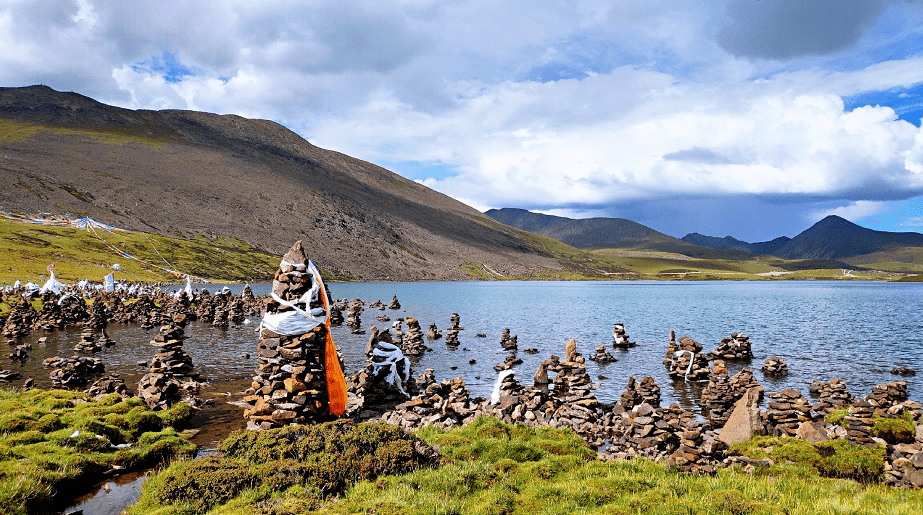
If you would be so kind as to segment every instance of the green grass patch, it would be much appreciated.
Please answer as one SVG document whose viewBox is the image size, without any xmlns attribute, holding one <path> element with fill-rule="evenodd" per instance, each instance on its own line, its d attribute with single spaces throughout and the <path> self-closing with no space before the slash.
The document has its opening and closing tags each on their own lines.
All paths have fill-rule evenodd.
<svg viewBox="0 0 923 515">
<path fill-rule="evenodd" d="M 19 141 L 33 136 L 40 132 L 61 135 L 72 135 L 85 136 L 102 143 L 120 145 L 127 143 L 141 143 L 158 149 L 171 140 L 157 137 L 142 133 L 131 133 L 123 131 L 114 131 L 56 127 L 52 127 L 22 122 L 6 119 L 0 119 L 0 145 Z"/>
<path fill-rule="evenodd" d="M 914 425 L 911 412 L 907 411 L 904 418 L 893 418 L 874 416 L 873 421 L 872 435 L 881 438 L 890 444 L 907 443 L 913 443 L 915 440 L 915 425 Z"/>
<path fill-rule="evenodd" d="M 175 270 L 216 281 L 241 281 L 268 280 L 278 265 L 278 257 L 255 248 L 239 240 L 228 238 L 209 239 L 201 236 L 194 239 L 183 239 L 130 231 L 99 232 L 101 236 L 116 248 L 139 258 L 140 262 L 118 255 L 92 232 L 65 227 L 43 226 L 22 223 L 0 218 L 0 252 L 4 257 L 0 270 L 0 284 L 12 284 L 16 279 L 41 283 L 40 273 L 47 275 L 47 264 L 56 262 L 55 272 L 60 281 L 73 282 L 86 278 L 100 283 L 113 263 L 118 263 L 123 271 L 114 272 L 117 280 L 141 281 L 178 281 L 179 279 L 157 267 L 167 267 L 164 257 Z"/>
<path fill-rule="evenodd" d="M 883 471 L 885 450 L 883 446 L 863 447 L 854 445 L 843 439 L 832 440 L 813 444 L 799 438 L 758 436 L 749 441 L 733 447 L 732 451 L 756 459 L 771 458 L 778 466 L 799 469 L 808 474 L 818 474 L 824 477 L 851 479 L 867 483 L 879 480 Z"/>
<path fill-rule="evenodd" d="M 146 483 L 140 502 L 129 509 L 129 514 L 148 513 L 203 513 L 217 506 L 228 505 L 225 510 L 242 509 L 260 511 L 257 507 L 275 506 L 279 494 L 290 490 L 298 495 L 297 507 L 309 507 L 327 497 L 340 493 L 356 481 L 373 479 L 383 474 L 403 474 L 432 464 L 436 453 L 418 438 L 396 427 L 381 423 L 357 424 L 344 419 L 328 423 L 308 426 L 295 426 L 259 432 L 236 432 L 219 445 L 219 449 L 223 454 L 189 462 L 176 462 Z"/>
<path fill-rule="evenodd" d="M 192 417 L 192 408 L 182 403 L 167 411 L 153 412 L 138 399 L 121 400 L 115 393 L 97 401 L 89 400 L 84 393 L 59 390 L 31 390 L 25 393 L 2 390 L 0 394 L 0 514 L 19 514 L 51 511 L 58 508 L 101 478 L 101 474 L 115 466 L 129 470 L 155 465 L 176 456 L 192 455 L 196 447 L 175 432 Z"/>
</svg>

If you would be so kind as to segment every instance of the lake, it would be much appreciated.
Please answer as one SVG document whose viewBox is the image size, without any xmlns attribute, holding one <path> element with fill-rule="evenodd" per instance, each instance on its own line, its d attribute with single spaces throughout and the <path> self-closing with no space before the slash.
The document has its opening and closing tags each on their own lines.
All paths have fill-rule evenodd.
<svg viewBox="0 0 923 515">
<path fill-rule="evenodd" d="M 415 366 L 415 374 L 431 367 L 439 380 L 462 376 L 474 396 L 489 396 L 497 374 L 492 367 L 507 355 L 500 345 L 500 335 L 505 327 L 518 336 L 519 356 L 525 363 L 516 367 L 518 379 L 528 386 L 539 363 L 551 354 L 563 355 L 566 340 L 575 337 L 580 353 L 589 358 L 597 345 L 604 344 L 619 361 L 602 366 L 587 360 L 588 373 L 601 385 L 595 394 L 605 403 L 619 399 L 629 376 L 653 376 L 662 389 L 664 406 L 674 401 L 691 408 L 704 384 L 673 382 L 662 363 L 671 330 L 702 343 L 707 352 L 733 332 L 747 333 L 753 344 L 754 360 L 748 364 L 769 392 L 792 386 L 807 396 L 810 380 L 844 379 L 853 395 L 864 396 L 875 384 L 903 379 L 888 372 L 898 364 L 922 371 L 920 375 L 906 378 L 912 400 L 923 401 L 923 284 L 863 282 L 616 282 L 333 283 L 329 285 L 333 298 L 361 298 L 368 304 L 379 299 L 387 305 L 395 293 L 403 306 L 400 311 L 367 309 L 362 314 L 363 329 L 390 327 L 391 322 L 379 322 L 374 318 L 381 313 L 394 319 L 411 315 L 420 320 L 424 333 L 431 322 L 446 330 L 453 311 L 461 316 L 460 347 L 450 350 L 442 339 L 427 342 L 432 349 Z M 229 399 L 235 398 L 255 369 L 258 317 L 250 324 L 221 329 L 198 323 L 187 325 L 185 348 L 205 377 L 212 381 L 212 391 L 227 391 Z M 135 363 L 151 359 L 155 350 L 147 343 L 155 332 L 118 324 L 108 331 L 118 344 L 95 355 L 106 363 L 107 372 L 119 372 L 128 382 L 135 381 L 146 371 Z M 41 368 L 41 358 L 57 354 L 71 355 L 80 331 L 62 331 L 49 334 L 49 344 L 33 350 L 22 370 L 24 377 L 35 377 L 40 387 L 48 387 L 48 371 Z M 363 353 L 368 335 L 354 335 L 347 327 L 334 327 L 333 337 L 342 350 L 347 374 L 353 374 L 366 365 Z M 771 380 L 758 371 L 764 360 L 775 354 L 788 362 L 790 375 Z M 612 325 L 621 321 L 637 347 L 623 351 L 611 347 Z M 269 284 L 251 285 L 256 295 L 269 292 Z M 534 356 L 521 351 L 528 345 L 540 350 Z M 746 364 L 729 364 L 733 374 Z"/>
</svg>

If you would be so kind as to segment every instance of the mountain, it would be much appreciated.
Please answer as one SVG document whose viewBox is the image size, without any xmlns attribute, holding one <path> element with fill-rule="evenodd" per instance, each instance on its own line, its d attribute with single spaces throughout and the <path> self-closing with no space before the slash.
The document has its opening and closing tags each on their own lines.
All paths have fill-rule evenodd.
<svg viewBox="0 0 923 515">
<path fill-rule="evenodd" d="M 923 247 L 923 234 L 912 232 L 890 232 L 867 229 L 835 215 L 829 215 L 795 237 L 790 239 L 783 236 L 767 242 L 749 243 L 728 236 L 724 238 L 706 236 L 696 233 L 687 234 L 681 240 L 694 244 L 717 249 L 736 249 L 758 254 L 769 254 L 788 259 L 831 260 L 838 260 L 906 247 Z"/>
<path fill-rule="evenodd" d="M 576 219 L 542 214 L 514 208 L 490 209 L 484 213 L 498 222 L 531 232 L 552 238 L 577 248 L 588 249 L 623 248 L 669 252 L 707 259 L 749 259 L 748 252 L 731 249 L 718 249 L 692 244 L 662 233 L 638 223 L 620 218 L 598 218 Z"/>
<path fill-rule="evenodd" d="M 792 239 L 773 254 L 788 259 L 842 259 L 902 247 L 923 247 L 923 234 L 912 232 L 886 232 L 864 228 L 837 216 L 829 215 Z"/>
<path fill-rule="evenodd" d="M 755 254 L 773 254 L 788 242 L 790 238 L 782 236 L 766 242 L 750 243 L 728 236 L 721 238 L 707 236 L 697 233 L 690 233 L 680 239 L 688 243 L 716 249 L 723 249 L 738 250 Z"/>
<path fill-rule="evenodd" d="M 0 89 L 0 211 L 34 214 L 88 216 L 113 226 L 190 239 L 232 237 L 280 256 L 297 239 L 303 240 L 310 257 L 323 269 L 343 278 L 406 280 L 447 280 L 471 278 L 463 269 L 473 264 L 503 274 L 529 274 L 560 267 L 559 263 L 516 230 L 496 224 L 475 209 L 371 163 L 315 146 L 276 122 L 181 110 L 129 110 L 107 105 L 75 93 L 62 93 L 44 86 Z"/>
</svg>

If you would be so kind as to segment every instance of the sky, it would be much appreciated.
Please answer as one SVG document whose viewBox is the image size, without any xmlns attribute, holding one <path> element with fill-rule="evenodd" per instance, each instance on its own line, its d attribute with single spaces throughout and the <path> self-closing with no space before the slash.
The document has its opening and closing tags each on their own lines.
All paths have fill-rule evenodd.
<svg viewBox="0 0 923 515">
<path fill-rule="evenodd" d="M 795 235 L 831 213 L 872 229 L 923 232 L 923 0 L 680 0 L 568 1 L 302 0 L 236 1 L 0 0 L 0 86 L 46 85 L 131 109 L 189 109 L 275 120 L 319 146 L 373 162 L 479 209 L 513 207 L 578 218 L 597 216 L 628 218 L 679 238 L 689 232 L 757 241 Z"/>
</svg>

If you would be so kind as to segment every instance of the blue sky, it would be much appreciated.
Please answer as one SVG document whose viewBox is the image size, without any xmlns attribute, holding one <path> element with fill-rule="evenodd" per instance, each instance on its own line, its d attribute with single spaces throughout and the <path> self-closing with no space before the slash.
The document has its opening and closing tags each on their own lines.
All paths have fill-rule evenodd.
<svg viewBox="0 0 923 515">
<path fill-rule="evenodd" d="M 629 218 L 677 237 L 692 232 L 756 241 L 795 235 L 826 215 L 836 214 L 873 229 L 923 232 L 923 0 L 704 0 L 596 1 L 276 0 L 270 3 L 227 1 L 8 0 L 0 3 L 0 86 L 43 84 L 128 108 L 199 110 L 279 121 L 317 145 L 371 161 L 480 209 L 515 207 L 574 217 L 605 216 Z"/>
</svg>

